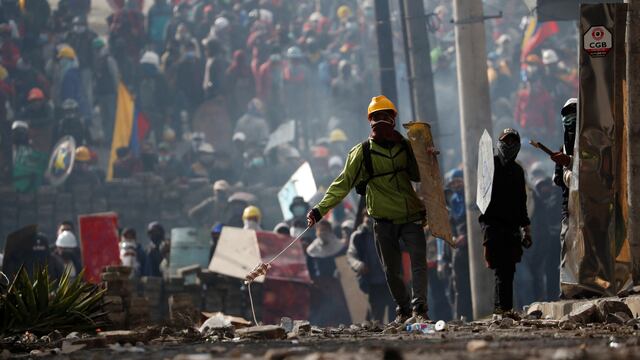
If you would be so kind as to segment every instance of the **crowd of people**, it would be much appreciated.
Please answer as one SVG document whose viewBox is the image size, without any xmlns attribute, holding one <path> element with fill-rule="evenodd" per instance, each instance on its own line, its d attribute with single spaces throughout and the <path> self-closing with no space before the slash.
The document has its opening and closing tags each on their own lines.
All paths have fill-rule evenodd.
<svg viewBox="0 0 640 360">
<path fill-rule="evenodd" d="M 168 184 L 200 179 L 209 182 L 213 191 L 187 213 L 193 225 L 212 229 L 212 255 L 223 225 L 269 231 L 276 223 L 266 223 L 253 194 L 234 198 L 233 193 L 262 187 L 279 189 L 304 162 L 310 162 L 320 193 L 308 202 L 297 196 L 289 208 L 294 217 L 276 225 L 273 231 L 295 237 L 307 228 L 307 213 L 321 198 L 322 193 L 343 170 L 348 151 L 370 132 L 363 110 L 378 88 L 374 6 L 370 0 L 252 0 L 238 1 L 204 0 L 181 1 L 155 0 L 147 10 L 142 1 L 112 1 L 113 13 L 106 20 L 109 32 L 97 35 L 88 20 L 92 7 L 91 0 L 61 0 L 54 10 L 47 0 L 5 1 L 0 5 L 0 103 L 0 182 L 22 193 L 33 192 L 48 181 L 44 176 L 53 145 L 66 134 L 76 141 L 75 166 L 63 186 L 68 188 L 80 183 L 101 184 L 107 180 L 107 162 L 116 127 L 119 90 L 123 85 L 135 99 L 136 110 L 144 114 L 149 126 L 139 146 L 117 147 L 112 168 L 113 179 L 126 179 L 145 172 L 157 174 Z M 503 18 L 488 22 L 488 68 L 494 129 L 517 128 L 524 138 L 540 140 L 556 146 L 562 143 L 562 126 L 557 109 L 577 91 L 575 47 L 561 46 L 574 32 L 570 25 L 558 24 L 555 32 L 534 47 L 519 46 L 532 20 L 522 2 L 486 0 L 485 11 L 503 10 Z M 445 188 L 457 248 L 453 250 L 440 239 L 427 240 L 428 301 L 433 319 L 472 318 L 464 188 L 460 153 L 454 34 L 450 1 L 431 1 L 427 9 L 438 20 L 430 35 L 440 131 L 435 142 L 442 151 L 440 160 L 447 172 Z M 385 310 L 391 320 L 394 306 L 373 240 L 373 219 L 365 214 L 362 224 L 355 224 L 357 201 L 352 193 L 302 238 L 310 274 L 315 283 L 312 310 L 319 324 L 347 323 L 346 305 L 337 278 L 335 258 L 345 254 L 370 302 L 369 318 L 383 320 Z M 553 163 L 524 147 L 519 158 L 527 172 L 529 211 L 532 223 L 533 248 L 525 254 L 515 274 L 516 305 L 557 298 L 561 193 L 552 184 Z M 148 240 L 136 239 L 135 229 L 121 231 L 123 262 L 136 267 L 138 276 L 159 276 L 166 272 L 169 249 L 161 223 L 148 224 Z M 55 249 L 62 263 L 81 269 L 77 241 L 71 228 L 56 234 Z M 392 5 L 397 73 L 401 96 L 407 90 L 398 14 Z M 293 123 L 293 138 L 281 135 L 288 124 Z M 404 117 L 411 111 L 400 105 L 399 114 Z"/>
</svg>

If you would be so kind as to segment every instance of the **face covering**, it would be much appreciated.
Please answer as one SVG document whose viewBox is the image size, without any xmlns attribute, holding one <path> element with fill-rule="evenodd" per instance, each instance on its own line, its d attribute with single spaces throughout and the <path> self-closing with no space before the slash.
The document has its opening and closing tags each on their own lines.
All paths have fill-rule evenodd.
<svg viewBox="0 0 640 360">
<path fill-rule="evenodd" d="M 292 212 L 295 217 L 305 216 L 306 210 L 305 208 L 300 206 L 295 206 L 297 207 L 293 207 Z"/>
<path fill-rule="evenodd" d="M 264 165 L 264 158 L 262 157 L 257 157 L 252 159 L 249 165 L 249 167 L 253 168 L 257 168 L 265 166 Z"/>
<path fill-rule="evenodd" d="M 244 224 L 244 227 L 242 228 L 249 230 L 259 230 L 260 228 L 259 224 L 257 221 L 253 220 L 243 220 Z"/>
<path fill-rule="evenodd" d="M 505 142 L 499 140 L 497 145 L 498 149 L 498 155 L 502 163 L 505 164 L 511 161 L 515 160 L 520 149 L 521 145 L 519 141 L 513 144 L 509 145 Z"/>
<path fill-rule="evenodd" d="M 564 138 L 565 149 L 568 155 L 573 154 L 576 132 L 576 114 L 572 113 L 565 116 L 563 116 Z"/>
<path fill-rule="evenodd" d="M 384 120 L 380 120 L 376 121 L 372 119 L 370 123 L 372 130 L 372 136 L 373 140 L 392 141 L 395 139 L 396 135 L 394 127 L 395 127 L 395 120 L 389 120 L 388 118 Z"/>
<path fill-rule="evenodd" d="M 86 29 L 86 27 L 81 25 L 74 25 L 73 27 L 73 31 L 77 33 L 83 33 Z"/>
<path fill-rule="evenodd" d="M 459 221 L 465 217 L 465 201 L 463 192 L 459 191 L 454 192 L 449 201 L 450 205 L 450 212 L 452 217 L 455 221 Z"/>
</svg>

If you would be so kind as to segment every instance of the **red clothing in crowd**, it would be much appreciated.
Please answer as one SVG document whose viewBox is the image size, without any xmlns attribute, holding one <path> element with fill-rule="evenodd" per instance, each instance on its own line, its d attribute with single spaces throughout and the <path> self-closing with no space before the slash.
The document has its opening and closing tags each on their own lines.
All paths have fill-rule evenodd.
<svg viewBox="0 0 640 360">
<path fill-rule="evenodd" d="M 557 127 L 557 117 L 556 115 L 557 109 L 554 109 L 554 103 L 553 99 L 548 91 L 542 87 L 539 81 L 524 88 L 519 91 L 515 111 L 515 120 L 520 127 L 534 133 L 550 136 L 554 135 Z"/>
<path fill-rule="evenodd" d="M 20 51 L 13 41 L 4 41 L 0 47 L 0 56 L 1 60 L 0 63 L 8 70 L 16 69 L 15 68 L 20 57 Z"/>
</svg>

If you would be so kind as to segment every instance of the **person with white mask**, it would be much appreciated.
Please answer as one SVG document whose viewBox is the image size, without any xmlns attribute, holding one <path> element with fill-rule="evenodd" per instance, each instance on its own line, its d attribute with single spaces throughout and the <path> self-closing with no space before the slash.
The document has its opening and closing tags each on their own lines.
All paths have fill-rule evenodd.
<svg viewBox="0 0 640 360">
<path fill-rule="evenodd" d="M 244 209 L 242 218 L 243 220 L 243 229 L 253 230 L 258 231 L 263 231 L 260 224 L 262 216 L 260 209 L 258 207 L 251 205 Z"/>
</svg>

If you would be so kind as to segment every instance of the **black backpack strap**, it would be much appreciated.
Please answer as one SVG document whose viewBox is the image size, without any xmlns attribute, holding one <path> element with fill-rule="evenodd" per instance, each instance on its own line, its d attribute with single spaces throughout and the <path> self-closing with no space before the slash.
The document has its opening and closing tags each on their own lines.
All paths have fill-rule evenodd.
<svg viewBox="0 0 640 360">
<path fill-rule="evenodd" d="M 371 145 L 369 140 L 368 139 L 362 143 L 363 155 L 363 161 L 365 168 L 368 173 L 369 177 L 373 177 L 374 174 L 371 153 Z"/>
</svg>

